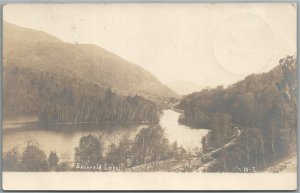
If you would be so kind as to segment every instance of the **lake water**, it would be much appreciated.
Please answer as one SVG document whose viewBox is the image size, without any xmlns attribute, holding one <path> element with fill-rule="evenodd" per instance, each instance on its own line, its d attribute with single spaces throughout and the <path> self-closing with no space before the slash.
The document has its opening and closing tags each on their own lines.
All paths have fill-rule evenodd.
<svg viewBox="0 0 300 193">
<path fill-rule="evenodd" d="M 17 146 L 21 149 L 25 147 L 27 138 L 30 138 L 36 144 L 44 151 L 49 155 L 50 151 L 56 151 L 62 160 L 73 160 L 75 152 L 74 148 L 78 147 L 81 136 L 86 136 L 90 134 L 98 136 L 102 136 L 102 143 L 106 149 L 112 143 L 116 142 L 125 135 L 129 138 L 133 138 L 142 128 L 147 126 L 143 125 L 127 126 L 120 127 L 112 126 L 107 126 L 92 124 L 68 125 L 58 126 L 64 128 L 59 130 L 58 128 L 51 130 L 47 130 L 39 129 L 36 123 L 29 123 L 25 125 L 27 127 L 18 125 L 20 127 L 10 128 L 5 128 L 3 131 L 3 152 L 7 151 L 16 146 Z"/>
<path fill-rule="evenodd" d="M 124 126 L 106 126 L 94 124 L 64 125 L 58 126 L 58 128 L 47 130 L 39 129 L 37 122 L 32 122 L 24 123 L 20 122 L 14 123 L 3 123 L 3 152 L 7 151 L 16 146 L 18 146 L 21 150 L 26 144 L 26 139 L 30 138 L 35 143 L 48 155 L 50 151 L 56 151 L 62 160 L 73 160 L 75 151 L 74 148 L 78 146 L 80 138 L 90 134 L 102 136 L 102 144 L 106 147 L 112 143 L 116 142 L 125 135 L 132 139 L 143 127 L 147 127 L 146 125 Z M 187 126 L 177 124 L 180 114 L 172 110 L 164 110 L 160 120 L 160 124 L 164 130 L 167 137 L 172 144 L 176 140 L 179 146 L 182 145 L 186 148 L 192 148 L 196 146 L 201 147 L 201 138 L 208 133 L 208 130 L 202 129 L 194 129 Z"/>
<path fill-rule="evenodd" d="M 207 135 L 209 130 L 205 129 L 200 129 L 192 128 L 188 126 L 178 124 L 178 120 L 180 115 L 181 114 L 177 112 L 172 110 L 164 110 L 160 122 L 161 127 L 163 128 L 167 137 L 172 144 L 175 141 L 177 141 L 178 145 L 182 145 L 186 149 L 190 148 L 192 149 L 195 147 L 201 147 L 201 141 L 204 136 Z"/>
</svg>

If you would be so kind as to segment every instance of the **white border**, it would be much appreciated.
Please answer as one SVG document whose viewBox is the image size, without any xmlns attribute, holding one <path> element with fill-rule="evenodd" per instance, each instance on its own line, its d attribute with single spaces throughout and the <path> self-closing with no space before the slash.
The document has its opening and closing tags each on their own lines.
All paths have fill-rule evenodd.
<svg viewBox="0 0 300 193">
<path fill-rule="evenodd" d="M 250 173 L 246 174 L 224 173 L 168 173 L 164 172 L 142 173 L 120 173 L 84 172 L 43 172 L 39 173 L 3 172 L 3 189 L 6 190 L 87 190 L 85 191 L 92 190 L 297 190 L 297 173 Z"/>
</svg>

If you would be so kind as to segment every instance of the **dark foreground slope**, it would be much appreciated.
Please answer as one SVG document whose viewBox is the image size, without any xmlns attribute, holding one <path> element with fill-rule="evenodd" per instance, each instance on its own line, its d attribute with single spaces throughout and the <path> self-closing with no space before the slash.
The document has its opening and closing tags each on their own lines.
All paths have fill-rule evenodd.
<svg viewBox="0 0 300 193">
<path fill-rule="evenodd" d="M 203 150 L 205 152 L 224 146 L 232 137 L 237 129 L 242 132 L 240 139 L 232 149 L 222 152 L 218 156 L 218 161 L 213 168 L 209 168 L 213 171 L 240 171 L 240 168 L 256 168 L 256 170 L 264 169 L 269 165 L 287 156 L 296 149 L 297 102 L 297 74 L 295 58 L 291 56 L 288 56 L 280 61 L 280 65 L 276 67 L 268 73 L 250 75 L 243 80 L 225 89 L 221 86 L 214 89 L 205 89 L 200 92 L 189 95 L 182 99 L 178 107 L 184 111 L 184 115 L 180 121 L 184 124 L 190 125 L 201 128 L 209 128 L 211 131 L 207 137 L 202 140 Z"/>
</svg>

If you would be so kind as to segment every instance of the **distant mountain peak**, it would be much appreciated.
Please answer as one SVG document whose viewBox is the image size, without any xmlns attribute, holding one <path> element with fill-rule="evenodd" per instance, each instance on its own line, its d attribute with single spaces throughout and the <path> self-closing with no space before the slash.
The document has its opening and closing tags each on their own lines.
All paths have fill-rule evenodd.
<svg viewBox="0 0 300 193">
<path fill-rule="evenodd" d="M 190 94 L 194 92 L 198 92 L 202 90 L 206 86 L 202 86 L 191 81 L 187 81 L 179 80 L 178 81 L 174 81 L 167 84 L 167 86 L 177 93 L 177 94 L 181 95 L 185 95 Z"/>
</svg>

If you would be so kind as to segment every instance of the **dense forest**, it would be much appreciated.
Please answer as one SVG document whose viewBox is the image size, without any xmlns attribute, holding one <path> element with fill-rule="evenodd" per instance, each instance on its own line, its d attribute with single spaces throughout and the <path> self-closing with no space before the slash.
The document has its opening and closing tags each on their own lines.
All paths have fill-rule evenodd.
<svg viewBox="0 0 300 193">
<path fill-rule="evenodd" d="M 263 170 L 271 164 L 276 162 L 296 151 L 297 105 L 297 81 L 296 58 L 293 56 L 287 56 L 279 61 L 279 65 L 267 73 L 249 75 L 243 80 L 226 88 L 222 86 L 212 89 L 205 89 L 200 92 L 191 94 L 183 98 L 177 108 L 184 110 L 184 115 L 179 119 L 182 124 L 190 125 L 194 127 L 210 129 L 210 133 L 202 140 L 202 152 L 208 152 L 223 146 L 229 141 L 237 130 L 241 131 L 241 136 L 233 147 L 219 153 L 216 163 L 208 169 L 209 171 L 230 172 L 234 172 L 238 168 L 256 168 L 256 170 Z"/>
<path fill-rule="evenodd" d="M 127 169 L 130 171 L 139 171 L 135 166 L 143 166 L 141 171 L 158 171 L 160 167 L 161 162 L 165 163 L 169 158 L 178 158 L 183 157 L 188 152 L 181 146 L 178 147 L 177 142 L 171 144 L 166 137 L 162 128 L 158 125 L 151 125 L 153 126 L 146 127 L 140 130 L 132 140 L 125 136 L 120 139 L 118 143 L 111 143 L 106 153 L 104 153 L 101 143 L 101 137 L 100 139 L 92 135 L 82 137 L 80 141 L 79 146 L 75 148 L 75 164 L 78 165 L 73 168 L 76 170 L 82 170 L 82 167 L 90 166 L 94 166 L 97 164 L 107 165 L 109 167 L 117 167 L 123 171 Z M 105 167 L 100 170 L 105 170 Z"/>
<path fill-rule="evenodd" d="M 144 122 L 154 123 L 158 121 L 160 109 L 156 104 L 139 96 L 124 96 L 113 93 L 110 88 L 102 88 L 98 85 L 75 78 L 71 78 L 60 76 L 44 71 L 35 70 L 31 68 L 19 67 L 12 64 L 4 64 L 3 73 L 3 110 L 4 118 L 14 118 L 15 116 L 28 115 L 37 116 L 40 122 L 46 127 L 52 123 L 87 122 L 139 123 Z"/>
<path fill-rule="evenodd" d="M 185 167 L 183 162 L 190 164 L 190 152 L 182 147 L 178 147 L 177 143 L 170 144 L 161 127 L 157 124 L 161 109 L 155 104 L 138 96 L 124 96 L 115 94 L 108 88 L 101 88 L 97 84 L 93 84 L 77 79 L 58 76 L 42 71 L 19 67 L 12 65 L 4 65 L 3 77 L 4 97 L 4 116 L 11 117 L 26 114 L 37 115 L 46 128 L 50 123 L 75 122 L 112 122 L 119 123 L 150 122 L 149 126 L 143 129 L 132 139 L 125 136 L 116 143 L 111 143 L 108 149 L 104 149 L 102 137 L 90 135 L 81 137 L 79 144 L 75 149 L 74 163 L 66 161 L 61 161 L 54 151 L 47 156 L 38 146 L 28 141 L 23 149 L 14 148 L 4 154 L 3 162 L 5 171 L 38 171 L 113 170 L 117 168 L 122 171 L 174 171 L 174 167 L 168 167 L 178 163 Z M 296 59 L 292 55 L 280 60 L 280 64 L 268 73 L 250 75 L 243 80 L 226 88 L 220 86 L 213 89 L 205 89 L 200 92 L 191 94 L 183 98 L 176 108 L 184 111 L 178 122 L 198 128 L 207 128 L 211 131 L 201 140 L 202 148 L 197 155 L 200 159 L 200 165 L 210 162 L 209 167 L 204 171 L 213 172 L 241 172 L 242 169 L 260 171 L 296 152 L 297 104 L 297 80 Z M 101 163 L 103 168 L 89 168 Z M 12 84 L 14 89 L 10 89 Z"/>
<path fill-rule="evenodd" d="M 182 146 L 178 146 L 176 141 L 171 144 L 166 137 L 161 127 L 157 125 L 150 126 L 140 130 L 133 139 L 129 139 L 125 134 L 117 143 L 111 143 L 106 151 L 103 145 L 103 140 L 102 136 L 88 135 L 81 137 L 78 146 L 74 148 L 75 152 L 74 162 L 61 160 L 55 151 L 51 151 L 47 157 L 46 153 L 31 139 L 27 138 L 24 148 L 20 148 L 16 147 L 8 151 L 3 153 L 3 167 L 4 171 L 29 171 L 33 172 L 46 171 L 134 171 L 158 171 L 161 165 L 165 164 L 167 159 L 174 158 L 179 159 L 187 155 L 187 151 Z"/>
</svg>

